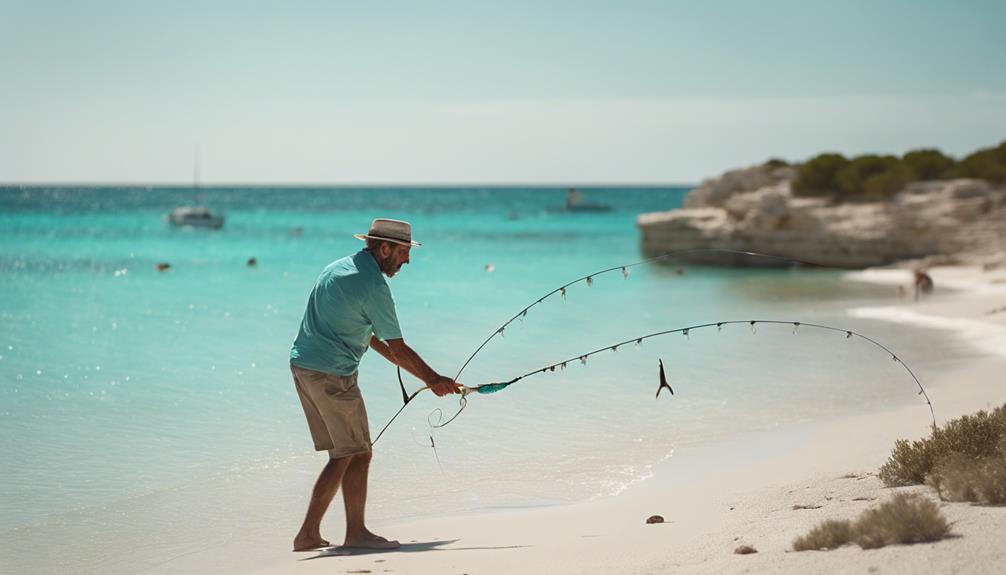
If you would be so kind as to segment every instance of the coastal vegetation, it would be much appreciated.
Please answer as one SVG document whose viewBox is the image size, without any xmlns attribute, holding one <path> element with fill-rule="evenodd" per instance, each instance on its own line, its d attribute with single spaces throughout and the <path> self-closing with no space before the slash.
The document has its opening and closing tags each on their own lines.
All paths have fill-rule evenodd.
<svg viewBox="0 0 1006 575">
<path fill-rule="evenodd" d="M 961 501 L 997 505 L 1006 504 L 1006 404 L 989 411 L 980 411 L 951 420 L 942 427 L 934 427 L 929 436 L 915 441 L 898 440 L 888 460 L 881 468 L 878 475 L 882 482 L 889 487 L 923 484 L 933 487 L 942 501 Z M 828 519 L 794 541 L 793 550 L 828 550 L 854 543 L 865 549 L 880 547 L 895 543 L 911 543 L 940 540 L 948 534 L 950 526 L 935 503 L 918 494 L 896 493 L 892 499 L 876 508 L 864 511 L 855 521 Z"/>
<path fill-rule="evenodd" d="M 989 412 L 983 411 L 953 419 L 940 428 L 934 428 L 929 436 L 914 441 L 898 440 L 888 460 L 879 470 L 879 477 L 887 486 L 896 486 L 926 483 L 928 478 L 931 485 L 939 489 L 945 485 L 959 486 L 964 477 L 972 477 L 966 485 L 983 485 L 986 480 L 979 477 L 987 474 L 990 481 L 999 476 L 999 492 L 1006 491 L 1006 434 L 1006 404 Z"/>
<path fill-rule="evenodd" d="M 953 453 L 941 460 L 927 478 L 927 484 L 936 489 L 941 499 L 948 501 L 963 501 L 997 505 L 1006 504 L 1006 452 L 1006 448 L 1000 448 L 1000 455 L 983 458 L 977 458 L 957 453 Z"/>
<path fill-rule="evenodd" d="M 855 521 L 841 520 L 826 520 L 793 542 L 793 549 L 797 551 L 818 550 L 831 550 L 853 542 L 866 550 L 893 544 L 907 544 L 936 541 L 946 537 L 951 527 L 935 503 L 917 494 L 905 493 L 896 493 L 891 499 L 875 508 L 865 510 Z"/>
<path fill-rule="evenodd" d="M 792 185 L 792 192 L 798 196 L 830 196 L 838 200 L 853 199 L 880 199 L 892 196 L 903 189 L 907 184 L 917 181 L 962 178 L 974 178 L 986 180 L 993 183 L 1006 183 L 1006 140 L 996 147 L 977 150 L 959 161 L 935 149 L 921 149 L 908 152 L 902 156 L 869 154 L 848 158 L 838 153 L 824 153 L 796 166 L 796 175 Z M 773 159 L 765 164 L 769 167 L 778 167 L 786 164 L 780 160 Z"/>
<path fill-rule="evenodd" d="M 854 535 L 853 522 L 848 520 L 840 520 L 828 519 L 813 528 L 807 534 L 797 538 L 793 544 L 794 551 L 819 550 L 832 550 L 852 542 Z"/>
</svg>

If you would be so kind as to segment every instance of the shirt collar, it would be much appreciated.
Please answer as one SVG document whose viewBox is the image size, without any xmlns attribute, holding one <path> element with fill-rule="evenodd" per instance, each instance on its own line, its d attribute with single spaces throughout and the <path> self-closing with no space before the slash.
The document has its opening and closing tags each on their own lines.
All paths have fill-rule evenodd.
<svg viewBox="0 0 1006 575">
<path fill-rule="evenodd" d="M 353 256 L 353 260 L 358 270 L 373 273 L 382 274 L 376 260 L 371 252 L 364 249 L 358 252 Z"/>
</svg>

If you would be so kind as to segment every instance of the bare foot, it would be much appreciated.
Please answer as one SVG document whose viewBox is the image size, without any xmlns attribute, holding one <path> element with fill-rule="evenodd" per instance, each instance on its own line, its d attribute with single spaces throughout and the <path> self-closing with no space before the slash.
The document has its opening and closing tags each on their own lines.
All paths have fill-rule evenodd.
<svg viewBox="0 0 1006 575">
<path fill-rule="evenodd" d="M 330 542 L 318 536 L 309 537 L 307 536 L 298 535 L 294 540 L 293 549 L 294 552 L 299 552 L 315 550 L 331 546 Z"/>
<path fill-rule="evenodd" d="M 354 548 L 377 549 L 395 549 L 401 546 L 397 540 L 389 540 L 383 537 L 368 532 L 359 536 L 351 537 L 347 536 L 345 541 L 343 547 Z"/>
</svg>

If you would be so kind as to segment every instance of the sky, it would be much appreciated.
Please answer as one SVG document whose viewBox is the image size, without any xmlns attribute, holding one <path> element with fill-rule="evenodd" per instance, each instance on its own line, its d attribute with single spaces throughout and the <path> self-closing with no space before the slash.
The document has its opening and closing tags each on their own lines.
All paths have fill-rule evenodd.
<svg viewBox="0 0 1006 575">
<path fill-rule="evenodd" d="M 284 1 L 0 1 L 0 183 L 192 183 L 198 157 L 200 183 L 387 184 L 491 184 L 690 183 L 777 156 L 795 162 L 823 152 L 900 154 L 912 148 L 935 147 L 957 156 L 1006 140 L 1006 2 L 970 0 L 859 1 L 775 0 L 508 2 Z"/>
</svg>

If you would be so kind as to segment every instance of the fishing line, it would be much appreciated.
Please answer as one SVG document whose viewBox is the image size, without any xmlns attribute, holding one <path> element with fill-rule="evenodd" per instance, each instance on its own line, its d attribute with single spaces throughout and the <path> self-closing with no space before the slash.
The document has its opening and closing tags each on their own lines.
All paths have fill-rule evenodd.
<svg viewBox="0 0 1006 575">
<path fill-rule="evenodd" d="M 523 319 L 527 314 L 529 310 L 542 303 L 549 297 L 558 293 L 565 298 L 567 288 L 580 282 L 584 282 L 590 287 L 593 283 L 593 278 L 615 271 L 621 271 L 624 279 L 628 279 L 631 268 L 680 256 L 698 253 L 721 253 L 751 256 L 822 268 L 838 269 L 833 267 L 788 257 L 772 255 L 740 250 L 713 248 L 695 248 L 697 249 L 680 250 L 668 252 L 662 255 L 625 265 L 617 266 L 598 271 L 576 279 L 564 284 L 542 296 L 528 306 L 524 308 L 489 335 L 475 350 L 462 365 L 453 379 L 456 381 L 472 360 L 488 343 L 498 335 L 502 335 L 506 327 L 519 318 Z"/>
<path fill-rule="evenodd" d="M 456 381 L 475 357 L 497 336 L 502 336 L 506 328 L 515 321 L 519 320 L 523 323 L 529 311 L 557 293 L 565 300 L 566 289 L 578 283 L 585 282 L 589 288 L 596 277 L 620 270 L 624 279 L 628 279 L 631 268 L 686 255 L 701 253 L 719 253 L 760 258 L 825 269 L 841 269 L 831 266 L 794 258 L 741 250 L 718 248 L 696 248 L 692 249 L 671 251 L 661 255 L 636 262 L 604 269 L 581 277 L 566 283 L 545 294 L 522 309 L 490 334 L 472 353 L 462 365 L 453 379 Z M 442 411 L 438 408 L 427 417 L 431 430 L 445 426 L 457 418 L 467 405 L 467 394 L 473 391 L 481 394 L 494 393 L 523 378 L 540 371 L 536 370 L 507 382 L 498 382 L 472 387 L 462 387 L 462 394 L 459 411 L 448 420 L 442 423 Z M 399 366 L 398 377 L 403 398 L 403 405 L 384 426 L 373 441 L 372 445 L 376 443 L 384 433 L 418 394 L 428 388 L 423 386 L 411 394 L 406 393 Z M 585 364 L 588 356 L 632 342 L 638 347 L 644 339 L 678 331 L 672 330 L 633 339 L 573 358 Z M 681 329 L 693 329 L 715 325 L 720 329 L 726 324 L 735 322 L 720 322 L 712 324 L 706 324 Z M 557 365 L 564 369 L 571 359 L 545 368 L 554 370 Z M 889 352 L 886 348 L 868 337 L 859 335 L 864 339 L 879 346 Z M 832 330 L 853 333 L 848 330 L 826 326 L 821 326 Z M 907 366 L 902 362 L 918 385 L 918 380 Z M 753 333 L 756 321 L 749 320 L 742 323 L 751 323 Z M 781 323 L 794 324 L 794 329 L 800 326 L 800 322 L 786 322 Z M 434 414 L 439 417 L 437 423 L 433 422 Z M 768 323 L 772 320 L 762 321 Z"/>
<path fill-rule="evenodd" d="M 935 413 L 929 396 L 911 367 L 885 345 L 867 336 L 852 330 L 821 324 L 785 320 L 756 319 L 752 320 L 732 320 L 692 325 L 685 327 L 657 332 L 619 342 L 536 369 L 505 382 L 499 382 L 464 388 L 461 407 L 457 413 L 445 422 L 430 423 L 433 429 L 443 428 L 457 418 L 467 405 L 466 396 L 474 392 L 479 394 L 496 393 L 515 383 L 531 376 L 555 371 L 557 367 L 561 367 L 578 360 L 585 365 L 588 357 L 608 351 L 615 351 L 620 346 L 635 342 L 639 343 L 651 338 L 677 333 L 687 334 L 696 330 L 716 327 L 719 332 L 724 325 L 748 324 L 754 331 L 756 324 L 792 325 L 795 333 L 801 327 L 820 329 L 844 334 L 847 340 L 854 336 L 866 341 L 886 352 L 894 362 L 899 363 L 906 371 L 919 389 L 918 394 L 924 397 L 931 413 L 932 425 L 936 426 Z"/>
</svg>

